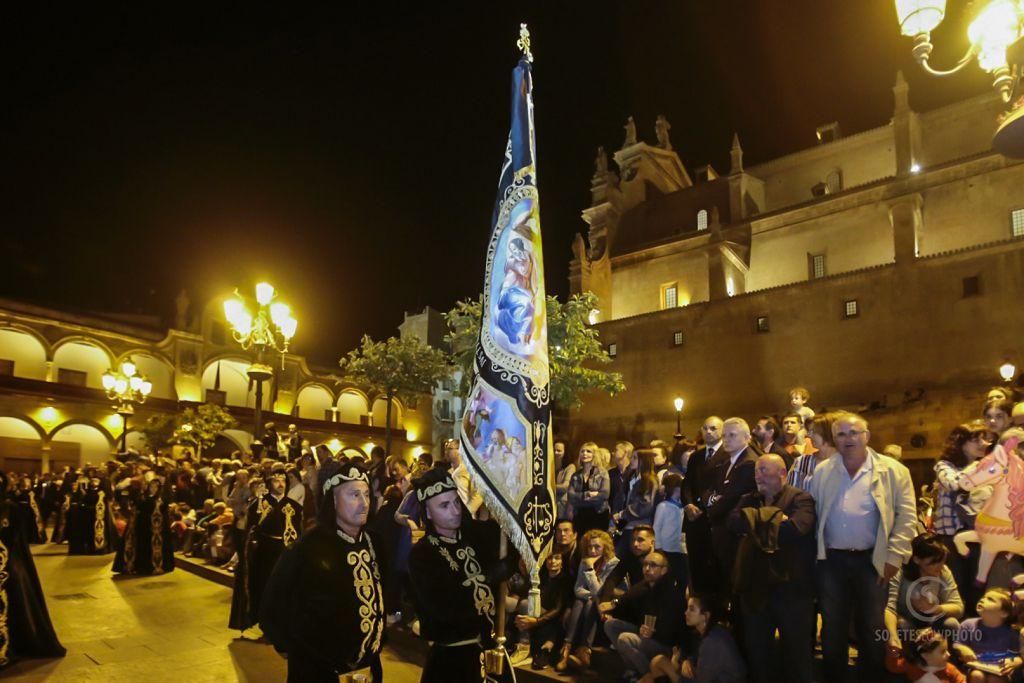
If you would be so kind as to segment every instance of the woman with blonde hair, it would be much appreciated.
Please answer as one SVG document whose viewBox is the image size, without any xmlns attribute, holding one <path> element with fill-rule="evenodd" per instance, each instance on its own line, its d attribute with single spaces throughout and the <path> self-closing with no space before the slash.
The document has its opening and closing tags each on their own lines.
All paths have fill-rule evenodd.
<svg viewBox="0 0 1024 683">
<path fill-rule="evenodd" d="M 562 649 L 561 656 L 555 668 L 560 673 L 571 667 L 580 670 L 588 669 L 590 663 L 591 647 L 600 618 L 598 605 L 601 592 L 619 561 L 615 555 L 612 538 L 607 532 L 599 529 L 591 529 L 584 534 L 582 540 L 583 556 L 581 560 L 574 590 L 575 598 L 566 629 L 566 639 Z"/>
<path fill-rule="evenodd" d="M 610 510 L 608 501 L 610 496 L 610 482 L 608 472 L 596 462 L 598 447 L 594 442 L 586 442 L 580 448 L 577 469 L 570 480 L 568 491 L 568 504 L 577 534 L 582 534 L 591 529 L 607 530 L 608 526 Z"/>
</svg>

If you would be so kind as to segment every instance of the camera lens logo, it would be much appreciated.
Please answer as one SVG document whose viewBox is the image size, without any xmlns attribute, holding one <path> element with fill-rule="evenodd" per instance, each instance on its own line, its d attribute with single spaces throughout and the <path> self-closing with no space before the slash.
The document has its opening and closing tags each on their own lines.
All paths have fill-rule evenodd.
<svg viewBox="0 0 1024 683">
<path fill-rule="evenodd" d="M 906 593 L 905 602 L 908 613 L 920 622 L 929 623 L 936 622 L 942 615 L 941 611 L 937 613 L 936 609 L 941 603 L 941 596 L 947 587 L 945 583 L 940 577 L 928 576 L 921 576 L 910 584 Z"/>
</svg>

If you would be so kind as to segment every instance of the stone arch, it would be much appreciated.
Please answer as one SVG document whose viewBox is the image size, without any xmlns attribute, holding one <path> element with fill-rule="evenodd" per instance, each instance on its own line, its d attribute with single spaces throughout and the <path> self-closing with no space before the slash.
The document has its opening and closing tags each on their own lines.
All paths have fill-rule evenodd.
<svg viewBox="0 0 1024 683">
<path fill-rule="evenodd" d="M 355 388 L 346 388 L 340 392 L 337 402 L 338 412 L 338 421 L 351 424 L 361 424 L 364 418 L 369 412 L 369 400 L 367 395 L 363 392 Z"/>
<path fill-rule="evenodd" d="M 176 399 L 177 396 L 173 381 L 174 371 L 174 366 L 169 359 L 158 353 L 153 352 L 146 349 L 138 348 L 121 354 L 116 360 L 116 365 L 130 358 L 136 365 L 140 374 L 147 378 L 153 385 L 151 396 L 161 398 Z"/>
<path fill-rule="evenodd" d="M 49 343 L 34 330 L 20 326 L 6 326 L 0 328 L 0 358 L 14 362 L 13 376 L 46 381 L 47 373 L 47 362 L 49 358 Z"/>
<path fill-rule="evenodd" d="M 235 429 L 228 429 L 219 432 L 218 436 L 222 436 L 232 443 L 240 451 L 245 452 L 249 450 L 254 439 L 253 435 L 247 431 Z"/>
<path fill-rule="evenodd" d="M 106 345 L 92 338 L 78 335 L 64 338 L 54 344 L 52 354 L 55 381 L 59 379 L 59 370 L 64 369 L 86 373 L 85 385 L 92 388 L 102 389 L 102 374 L 114 366 L 114 355 Z"/>
<path fill-rule="evenodd" d="M 145 436 L 142 432 L 130 429 L 129 430 L 126 436 L 126 450 L 133 450 L 139 453 L 143 453 L 148 446 Z"/>
<path fill-rule="evenodd" d="M 372 420 L 373 426 L 383 427 L 386 426 L 387 405 L 386 397 L 382 395 L 374 399 L 372 406 Z M 394 429 L 401 429 L 404 421 L 404 407 L 399 399 L 395 398 L 392 401 L 392 418 L 391 427 Z"/>
<path fill-rule="evenodd" d="M 333 393 L 325 384 L 318 382 L 308 382 L 299 389 L 296 395 L 296 415 L 301 418 L 321 420 L 329 419 L 327 416 L 330 410 L 335 404 L 335 398 Z"/>
<path fill-rule="evenodd" d="M 201 384 L 203 391 L 203 401 L 206 401 L 206 391 L 215 388 L 218 364 L 220 368 L 220 390 L 225 392 L 225 405 L 255 408 L 255 386 L 249 391 L 249 381 L 246 371 L 250 364 L 249 361 L 236 355 L 224 355 L 211 360 L 206 364 L 202 375 Z M 264 384 L 263 410 L 270 410 L 270 380 Z"/>
<path fill-rule="evenodd" d="M 35 422 L 29 418 L 22 416 L 0 416 L 0 466 L 5 471 L 30 472 L 41 470 L 43 448 L 46 438 L 45 431 Z"/>
<path fill-rule="evenodd" d="M 110 433 L 99 424 L 91 420 L 73 419 L 62 423 L 51 431 L 49 437 L 52 453 L 59 456 L 63 459 L 77 452 L 79 465 L 89 462 L 97 466 L 109 459 L 114 451 L 115 443 Z M 67 444 L 67 447 L 62 447 L 58 444 Z"/>
</svg>

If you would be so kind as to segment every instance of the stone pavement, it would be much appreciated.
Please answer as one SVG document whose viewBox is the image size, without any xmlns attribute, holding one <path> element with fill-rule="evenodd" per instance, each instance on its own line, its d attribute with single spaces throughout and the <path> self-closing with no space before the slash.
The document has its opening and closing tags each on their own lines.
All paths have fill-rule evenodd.
<svg viewBox="0 0 1024 683">
<path fill-rule="evenodd" d="M 232 591 L 220 585 L 180 570 L 160 576 L 119 578 L 109 571 L 114 556 L 68 556 L 62 547 L 48 545 L 36 548 L 35 560 L 55 630 L 69 654 L 63 659 L 22 661 L 0 673 L 0 678 L 19 683 L 50 681 L 114 681 L 155 683 L 187 681 L 193 683 L 237 681 L 249 683 L 282 682 L 286 679 L 286 662 L 268 645 L 236 639 L 237 633 L 226 628 Z M 419 680 L 420 668 L 388 650 L 382 662 L 388 683 L 411 683 Z"/>
</svg>

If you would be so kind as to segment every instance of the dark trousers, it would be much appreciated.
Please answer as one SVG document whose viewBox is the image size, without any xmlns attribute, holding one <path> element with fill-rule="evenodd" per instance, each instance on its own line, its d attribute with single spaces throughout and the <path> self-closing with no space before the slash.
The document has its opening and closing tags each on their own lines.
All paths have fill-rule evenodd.
<svg viewBox="0 0 1024 683">
<path fill-rule="evenodd" d="M 850 622 L 853 618 L 858 653 L 857 666 L 857 679 L 869 683 L 885 680 L 884 660 L 885 646 L 883 613 L 886 605 L 888 590 L 887 584 L 879 585 L 877 572 L 872 563 L 872 550 L 853 552 L 828 550 L 826 559 L 817 563 L 818 598 L 822 619 L 822 643 L 824 666 L 824 679 L 830 683 L 840 683 L 847 680 L 847 670 Z"/>
<path fill-rule="evenodd" d="M 686 536 L 689 564 L 691 588 L 694 593 L 703 594 L 711 593 L 720 594 L 720 586 L 717 563 L 714 553 L 710 528 L 706 520 L 702 517 L 689 523 L 686 532 Z"/>
<path fill-rule="evenodd" d="M 663 551 L 668 560 L 670 569 L 670 573 L 675 581 L 676 585 L 680 592 L 685 594 L 689 579 L 688 559 L 686 553 L 665 552 Z"/>
<path fill-rule="evenodd" d="M 813 597 L 807 587 L 791 583 L 774 589 L 762 605 L 753 607 L 740 600 L 744 627 L 745 645 L 751 679 L 756 683 L 811 683 L 815 620 L 815 614 Z M 779 652 L 774 652 L 776 628 L 779 633 Z"/>
<path fill-rule="evenodd" d="M 466 645 L 450 647 L 435 644 L 430 648 L 420 681 L 424 683 L 451 683 L 455 681 L 467 683 L 481 682 L 483 678 L 482 647 L 474 643 Z"/>
</svg>

